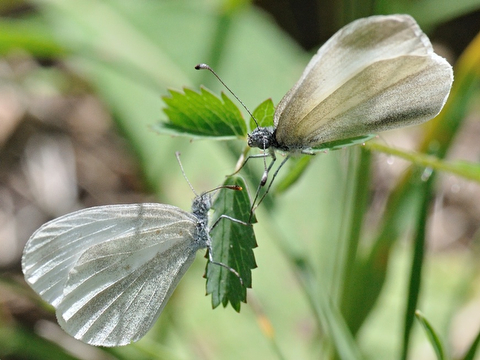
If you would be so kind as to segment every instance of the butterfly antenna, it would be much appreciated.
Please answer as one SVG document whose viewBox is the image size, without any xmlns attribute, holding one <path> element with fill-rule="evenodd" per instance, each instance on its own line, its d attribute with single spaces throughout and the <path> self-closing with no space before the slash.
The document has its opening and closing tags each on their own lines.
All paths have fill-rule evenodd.
<svg viewBox="0 0 480 360">
<path fill-rule="evenodd" d="M 237 185 L 222 185 L 212 189 L 205 192 L 203 193 L 205 194 L 207 193 L 216 191 L 220 189 L 228 189 L 240 191 L 244 189 L 241 186 Z"/>
<path fill-rule="evenodd" d="M 196 71 L 197 70 L 207 70 L 211 72 L 220 82 L 236 99 L 248 113 L 252 118 L 258 127 L 259 125 L 257 120 L 246 106 L 236 95 L 222 80 L 219 76 L 209 65 L 203 63 L 195 66 Z"/>
<path fill-rule="evenodd" d="M 198 197 L 198 195 L 187 177 L 180 159 L 180 155 L 181 155 L 179 151 L 178 150 L 175 154 L 178 162 L 181 169 L 181 171 L 186 181 L 194 194 Z"/>
</svg>

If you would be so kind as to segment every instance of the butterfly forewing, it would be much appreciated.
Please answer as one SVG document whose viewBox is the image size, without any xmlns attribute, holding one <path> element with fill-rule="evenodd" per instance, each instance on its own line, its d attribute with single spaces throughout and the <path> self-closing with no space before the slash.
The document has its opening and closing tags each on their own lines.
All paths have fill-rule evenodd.
<svg viewBox="0 0 480 360">
<path fill-rule="evenodd" d="M 161 232 L 162 227 L 183 220 L 191 224 L 191 232 L 197 219 L 192 215 L 174 206 L 159 204 L 129 204 L 97 207 L 86 209 L 71 213 L 46 223 L 33 234 L 27 243 L 22 260 L 22 266 L 25 278 L 32 288 L 45 300 L 56 307 L 62 299 L 64 289 L 69 273 L 83 253 L 90 247 L 97 244 L 118 239 L 136 238 L 143 233 L 155 231 Z"/>
</svg>

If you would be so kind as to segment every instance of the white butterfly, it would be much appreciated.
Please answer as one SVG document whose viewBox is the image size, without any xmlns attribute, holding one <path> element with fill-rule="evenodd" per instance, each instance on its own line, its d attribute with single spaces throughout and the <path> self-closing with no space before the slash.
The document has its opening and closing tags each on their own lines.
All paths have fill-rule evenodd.
<svg viewBox="0 0 480 360">
<path fill-rule="evenodd" d="M 314 148 L 326 142 L 335 141 L 425 122 L 436 116 L 444 106 L 453 82 L 452 66 L 443 58 L 434 53 L 430 41 L 412 17 L 407 15 L 390 15 L 386 16 L 374 16 L 357 20 L 345 26 L 330 38 L 310 61 L 299 80 L 280 101 L 274 113 L 274 127 L 257 127 L 248 137 L 248 146 L 261 148 L 265 153 L 249 157 L 272 156 L 272 162 L 265 170 L 259 188 L 266 183 L 268 174 L 275 160 L 275 149 L 289 153 L 314 154 Z M 270 186 L 281 167 L 288 159 L 289 154 L 273 176 Z"/>
<path fill-rule="evenodd" d="M 452 66 L 443 58 L 434 53 L 430 42 L 413 18 L 407 15 L 391 15 L 387 16 L 374 16 L 357 20 L 345 26 L 330 38 L 310 61 L 299 80 L 278 104 L 274 116 L 274 128 L 257 128 L 249 135 L 248 146 L 264 149 L 273 148 L 288 152 L 298 152 L 311 153 L 311 149 L 323 143 L 421 123 L 430 120 L 439 113 L 446 101 L 453 81 Z"/>
<path fill-rule="evenodd" d="M 213 262 L 208 223 L 208 212 L 211 206 L 211 195 L 205 192 L 194 199 L 191 214 L 174 206 L 154 203 L 102 206 L 80 210 L 55 219 L 43 225 L 31 237 L 25 247 L 22 260 L 22 267 L 27 283 L 46 301 L 54 306 L 59 324 L 67 333 L 91 345 L 110 346 L 126 345 L 143 337 L 156 321 L 181 278 L 193 261 L 197 250 L 208 247 L 211 262 L 226 267 L 237 275 L 236 271 L 222 264 Z M 241 223 L 241 221 L 222 215 L 222 217 Z M 239 189 L 233 185 L 224 187 Z"/>
</svg>

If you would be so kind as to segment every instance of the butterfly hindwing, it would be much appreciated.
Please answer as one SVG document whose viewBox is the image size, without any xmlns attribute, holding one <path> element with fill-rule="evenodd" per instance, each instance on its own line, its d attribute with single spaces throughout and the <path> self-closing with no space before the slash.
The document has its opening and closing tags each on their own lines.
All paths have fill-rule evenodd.
<svg viewBox="0 0 480 360">
<path fill-rule="evenodd" d="M 179 220 L 162 227 L 160 231 L 144 232 L 140 236 L 117 239 L 92 246 L 84 252 L 70 272 L 65 286 L 64 295 L 57 309 L 57 316 L 59 323 L 66 332 L 79 339 L 92 345 L 111 346 L 125 345 L 141 338 L 154 324 L 176 286 L 185 272 L 194 260 L 196 251 L 206 244 L 197 244 L 192 235 L 186 232 L 195 231 L 194 224 L 188 220 Z"/>
</svg>

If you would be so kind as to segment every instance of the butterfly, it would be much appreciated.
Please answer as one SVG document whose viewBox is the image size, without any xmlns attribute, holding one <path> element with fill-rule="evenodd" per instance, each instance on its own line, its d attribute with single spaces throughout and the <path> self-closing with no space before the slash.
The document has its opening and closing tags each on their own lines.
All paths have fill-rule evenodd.
<svg viewBox="0 0 480 360">
<path fill-rule="evenodd" d="M 311 59 L 297 83 L 287 92 L 274 111 L 274 127 L 257 127 L 247 137 L 248 146 L 263 149 L 263 154 L 252 155 L 246 159 L 237 171 L 251 158 L 272 156 L 270 166 L 265 165 L 265 171 L 260 182 L 254 204 L 261 188 L 266 184 L 268 175 L 276 159 L 275 150 L 288 154 L 274 174 L 267 191 L 279 170 L 292 154 L 314 154 L 316 148 L 328 142 L 347 139 L 378 132 L 422 123 L 434 118 L 444 106 L 453 82 L 453 69 L 445 59 L 434 53 L 431 43 L 413 18 L 408 15 L 386 15 L 359 19 L 343 27 L 326 42 Z M 209 69 L 208 65 L 202 64 L 196 68 Z"/>
<path fill-rule="evenodd" d="M 198 250 L 208 248 L 209 262 L 224 267 L 236 275 L 243 285 L 240 275 L 233 269 L 224 264 L 213 261 L 212 247 L 210 232 L 222 218 L 245 225 L 251 225 L 222 214 L 210 229 L 208 225 L 208 213 L 212 205 L 211 192 L 221 188 L 241 190 L 239 186 L 225 185 L 196 196 L 190 213 L 171 205 L 152 203 L 101 206 L 84 209 L 62 216 L 44 224 L 30 237 L 23 252 L 22 269 L 28 284 L 46 301 L 55 307 L 58 323 L 70 335 L 88 344 L 102 346 L 115 346 L 126 345 L 143 337 L 156 321 L 180 280 L 192 263 Z"/>
</svg>

